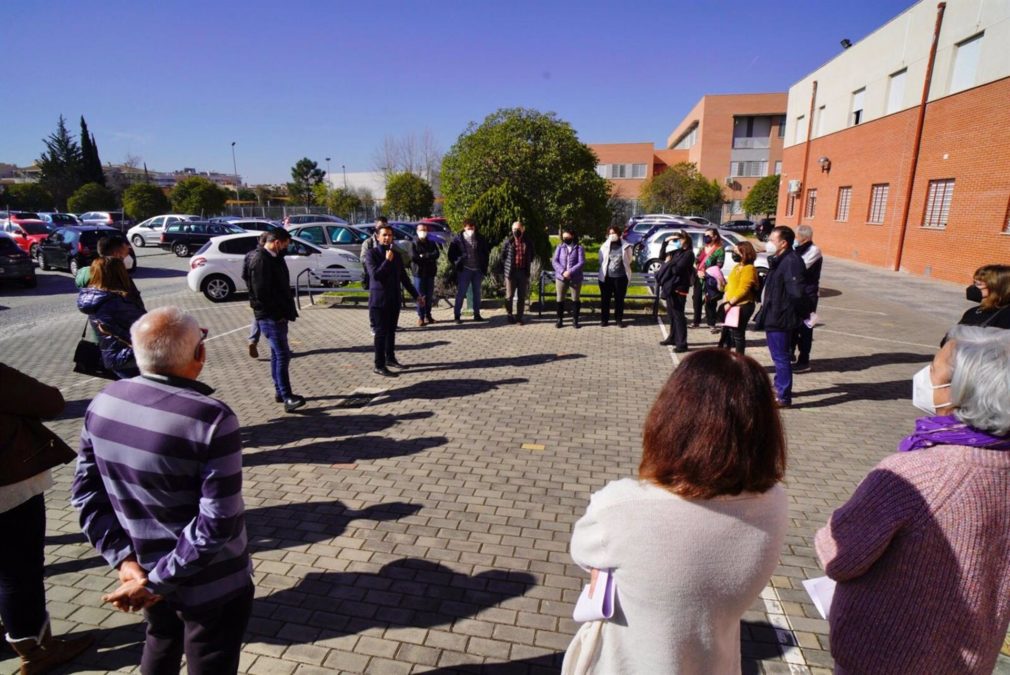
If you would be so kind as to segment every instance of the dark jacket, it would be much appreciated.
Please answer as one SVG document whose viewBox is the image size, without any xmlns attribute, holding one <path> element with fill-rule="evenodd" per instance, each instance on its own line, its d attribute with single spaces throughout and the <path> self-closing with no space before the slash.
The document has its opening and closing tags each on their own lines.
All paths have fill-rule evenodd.
<svg viewBox="0 0 1010 675">
<path fill-rule="evenodd" d="M 517 241 L 513 235 L 509 235 L 503 243 L 502 252 L 502 258 L 505 278 L 510 278 L 516 270 L 529 276 L 533 255 L 534 257 L 534 248 L 531 242 L 527 239 L 525 235 Z M 522 268 L 515 268 L 515 254 L 518 246 L 521 246 L 524 258 Z"/>
<path fill-rule="evenodd" d="M 438 260 L 440 253 L 438 245 L 430 239 L 418 239 L 414 241 L 412 249 L 412 271 L 415 276 L 422 278 L 432 278 L 436 276 Z"/>
<path fill-rule="evenodd" d="M 448 253 L 448 257 L 457 272 L 463 270 L 466 258 L 466 252 L 463 233 L 459 233 L 453 239 L 449 246 Z M 474 233 L 473 241 L 476 248 L 476 254 L 480 271 L 485 275 L 487 274 L 490 248 L 485 238 L 479 232 Z"/>
<path fill-rule="evenodd" d="M 99 338 L 98 344 L 102 354 L 103 365 L 108 369 L 114 371 L 127 371 L 137 368 L 131 343 L 130 328 L 134 322 L 146 313 L 144 307 L 129 296 L 92 287 L 87 287 L 80 290 L 77 301 L 78 309 L 87 315 Z"/>
<path fill-rule="evenodd" d="M 823 262 L 823 258 L 818 248 L 814 244 L 812 240 L 805 244 L 798 246 L 794 249 L 804 262 L 805 270 L 803 277 L 804 293 L 808 300 L 807 311 L 816 311 L 819 294 L 819 285 Z"/>
<path fill-rule="evenodd" d="M 252 300 L 252 294 L 250 268 L 254 257 L 262 249 L 261 245 L 246 254 L 244 258 L 241 277 L 246 284 L 250 294 L 250 303 Z"/>
<path fill-rule="evenodd" d="M 797 328 L 804 317 L 809 315 L 809 302 L 804 292 L 803 277 L 806 269 L 802 258 L 792 249 L 788 249 L 783 255 L 769 257 L 770 270 L 765 281 L 762 299 L 763 325 L 765 331 L 791 331 Z"/>
<path fill-rule="evenodd" d="M 295 321 L 298 314 L 291 291 L 289 270 L 283 256 L 275 256 L 263 247 L 255 251 L 249 263 L 249 299 L 256 319 L 284 320 Z"/>
<path fill-rule="evenodd" d="M 32 477 L 52 467 L 73 460 L 77 455 L 60 438 L 43 426 L 39 420 L 55 418 L 64 410 L 65 400 L 58 389 L 44 384 L 0 362 L 0 390 L 6 393 L 0 397 L 0 486 L 12 485 Z"/>
<path fill-rule="evenodd" d="M 672 259 L 663 263 L 656 275 L 656 282 L 661 290 L 661 295 L 666 298 L 671 298 L 676 291 L 684 295 L 690 290 L 694 274 L 694 256 L 693 251 L 686 249 L 671 251 Z"/>
<path fill-rule="evenodd" d="M 387 260 L 385 252 L 380 245 L 368 250 L 363 260 L 364 266 L 369 279 L 369 308 L 380 308 L 387 307 L 390 302 L 398 307 L 401 303 L 402 295 L 400 291 L 401 284 L 416 301 L 418 295 L 404 267 L 401 256 L 395 252 L 391 260 Z"/>
</svg>

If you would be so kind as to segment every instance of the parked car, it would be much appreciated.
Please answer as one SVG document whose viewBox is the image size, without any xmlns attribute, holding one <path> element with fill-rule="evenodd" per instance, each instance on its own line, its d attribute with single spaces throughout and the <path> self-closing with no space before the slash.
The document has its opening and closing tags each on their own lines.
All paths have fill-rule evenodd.
<svg viewBox="0 0 1010 675">
<path fill-rule="evenodd" d="M 636 259 L 638 269 L 645 272 L 654 273 L 658 270 L 662 263 L 661 255 L 663 244 L 676 233 L 683 231 L 691 237 L 696 256 L 700 252 L 704 244 L 703 237 L 706 230 L 711 228 L 665 228 L 654 233 L 649 239 L 645 241 L 641 252 Z M 718 231 L 724 242 L 727 253 L 746 239 L 738 234 L 720 229 Z M 767 254 L 759 249 L 755 263 L 759 275 L 764 276 L 768 270 Z M 726 276 L 737 265 L 728 254 L 723 266 L 723 272 Z"/>
<path fill-rule="evenodd" d="M 268 231 L 276 229 L 283 229 L 282 226 L 271 220 L 255 218 L 247 218 L 243 219 L 232 219 L 227 221 L 226 224 L 243 229 L 250 232 L 254 231 L 259 232 Z"/>
<path fill-rule="evenodd" d="M 246 285 L 241 276 L 246 254 L 256 248 L 259 238 L 257 233 L 241 232 L 243 233 L 216 237 L 204 244 L 191 260 L 187 281 L 190 290 L 203 293 L 212 302 L 224 302 L 239 291 L 247 291 Z M 298 275 L 305 270 L 318 270 L 330 268 L 347 269 L 355 279 L 362 275 L 363 268 L 357 256 L 338 249 L 317 247 L 298 237 L 293 237 L 284 259 L 289 269 L 291 285 L 295 285 Z M 310 274 L 318 282 L 320 277 Z"/>
<path fill-rule="evenodd" d="M 82 225 L 80 226 L 68 226 L 59 228 L 39 244 L 36 260 L 43 271 L 54 268 L 67 270 L 75 276 L 80 268 L 89 265 L 98 256 L 97 249 L 98 239 L 122 233 L 111 227 Z M 131 256 L 124 261 L 131 272 L 136 268 L 136 256 Z"/>
<path fill-rule="evenodd" d="M 711 221 L 706 218 L 698 216 L 686 216 L 685 219 L 702 227 L 719 227 L 718 224 Z"/>
<path fill-rule="evenodd" d="M 78 218 L 73 214 L 58 212 L 38 212 L 37 214 L 40 220 L 44 221 L 51 232 L 61 226 L 72 226 L 81 224 Z"/>
<path fill-rule="evenodd" d="M 155 246 L 159 245 L 161 234 L 165 226 L 175 223 L 200 220 L 199 216 L 187 214 L 166 214 L 150 218 L 130 228 L 127 232 L 127 237 L 133 246 L 140 248 L 150 245 Z"/>
<path fill-rule="evenodd" d="M 283 222 L 283 226 L 289 229 L 296 226 L 310 223 L 329 222 L 343 224 L 348 224 L 345 220 L 336 216 L 325 214 L 293 214 L 284 218 Z"/>
<path fill-rule="evenodd" d="M 405 265 L 409 267 L 410 261 L 412 254 L 412 238 L 409 232 L 395 226 L 392 226 L 394 242 L 392 247 L 404 256 L 405 261 Z M 364 223 L 351 226 L 363 233 L 368 237 L 373 236 L 376 227 L 374 223 Z"/>
<path fill-rule="evenodd" d="M 351 226 L 331 223 L 314 223 L 293 227 L 288 231 L 294 236 L 320 247 L 341 249 L 355 255 L 360 254 L 361 244 L 369 236 L 357 228 Z"/>
<path fill-rule="evenodd" d="M 82 225 L 101 225 L 114 228 L 125 234 L 133 222 L 120 211 L 93 211 L 82 214 L 78 217 Z"/>
<path fill-rule="evenodd" d="M 622 236 L 627 243 L 637 244 L 643 240 L 647 233 L 658 225 L 668 225 L 688 227 L 693 227 L 697 225 L 680 216 L 668 214 L 645 214 L 631 217 Z"/>
<path fill-rule="evenodd" d="M 6 279 L 15 280 L 25 287 L 34 288 L 37 284 L 34 262 L 32 258 L 15 242 L 14 238 L 5 233 L 0 232 L 0 279 Z"/>
<path fill-rule="evenodd" d="M 159 244 L 161 248 L 170 250 L 179 257 L 188 257 L 213 237 L 229 234 L 244 233 L 243 229 L 232 225 L 221 223 L 210 223 L 206 221 L 185 221 L 171 224 L 165 227 L 160 236 Z"/>
<path fill-rule="evenodd" d="M 429 229 L 428 239 L 440 247 L 447 246 L 451 241 L 454 235 L 451 231 L 438 229 L 433 223 L 421 221 L 417 223 L 397 221 L 389 223 L 394 229 L 394 231 L 398 230 L 408 235 L 411 241 L 416 241 L 417 237 L 417 226 L 423 222 Z"/>
<path fill-rule="evenodd" d="M 753 231 L 755 227 L 755 223 L 750 220 L 740 219 L 738 220 L 729 220 L 718 227 L 735 232 L 746 232 Z"/>
<path fill-rule="evenodd" d="M 45 222 L 39 219 L 14 218 L 8 217 L 0 226 L 0 230 L 10 236 L 18 247 L 33 258 L 37 256 L 39 244 L 49 236 L 51 231 Z"/>
</svg>

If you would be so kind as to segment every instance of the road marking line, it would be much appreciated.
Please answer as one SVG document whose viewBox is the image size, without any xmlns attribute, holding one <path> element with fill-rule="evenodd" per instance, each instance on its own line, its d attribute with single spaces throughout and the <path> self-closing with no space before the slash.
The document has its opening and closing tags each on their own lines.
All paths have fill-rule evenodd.
<svg viewBox="0 0 1010 675">
<path fill-rule="evenodd" d="M 850 337 L 860 338 L 873 341 L 886 342 L 904 345 L 921 347 L 936 350 L 940 348 L 938 344 L 933 345 L 918 343 L 904 341 L 885 338 L 881 338 L 832 330 L 818 327 L 814 329 L 819 332 L 823 332 Z"/>
<path fill-rule="evenodd" d="M 250 328 L 251 324 L 247 324 L 247 325 L 219 334 L 209 337 L 204 342 L 209 342 L 218 338 L 226 336 L 237 332 L 242 330 L 246 330 Z"/>
</svg>

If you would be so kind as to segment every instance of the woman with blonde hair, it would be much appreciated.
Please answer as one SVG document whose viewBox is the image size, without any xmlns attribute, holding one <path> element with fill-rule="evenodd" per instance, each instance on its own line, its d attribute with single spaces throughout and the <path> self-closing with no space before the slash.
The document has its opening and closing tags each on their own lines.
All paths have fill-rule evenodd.
<svg viewBox="0 0 1010 675">
<path fill-rule="evenodd" d="M 80 290 L 77 301 L 78 310 L 89 316 L 89 321 L 99 337 L 99 344 L 102 354 L 103 365 L 122 379 L 139 375 L 130 341 L 130 326 L 147 311 L 133 292 L 134 288 L 122 259 L 113 257 L 103 257 L 95 260 L 91 266 L 91 277 L 88 286 Z"/>
</svg>

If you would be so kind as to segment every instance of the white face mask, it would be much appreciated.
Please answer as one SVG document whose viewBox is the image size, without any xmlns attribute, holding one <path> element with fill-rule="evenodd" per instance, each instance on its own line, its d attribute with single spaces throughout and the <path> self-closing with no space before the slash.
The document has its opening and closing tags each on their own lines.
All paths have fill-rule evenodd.
<svg viewBox="0 0 1010 675">
<path fill-rule="evenodd" d="M 777 251 L 777 247 L 775 243 L 768 239 L 765 244 L 765 250 L 768 255 L 772 256 L 776 255 Z"/>
<path fill-rule="evenodd" d="M 474 232 L 474 230 L 470 229 L 465 229 L 464 232 L 464 237 L 468 239 L 472 239 Z"/>
<path fill-rule="evenodd" d="M 428 234 L 427 231 L 422 231 L 418 230 L 417 233 L 417 237 L 422 240 L 426 239 Z"/>
<path fill-rule="evenodd" d="M 617 234 L 610 234 L 608 238 L 611 243 L 615 243 L 617 242 L 619 238 Z"/>
<path fill-rule="evenodd" d="M 934 396 L 935 389 L 949 388 L 951 384 L 933 385 L 930 375 L 931 367 L 928 365 L 922 368 L 913 376 L 912 383 L 912 402 L 915 407 L 931 415 L 936 415 L 936 406 Z"/>
</svg>

